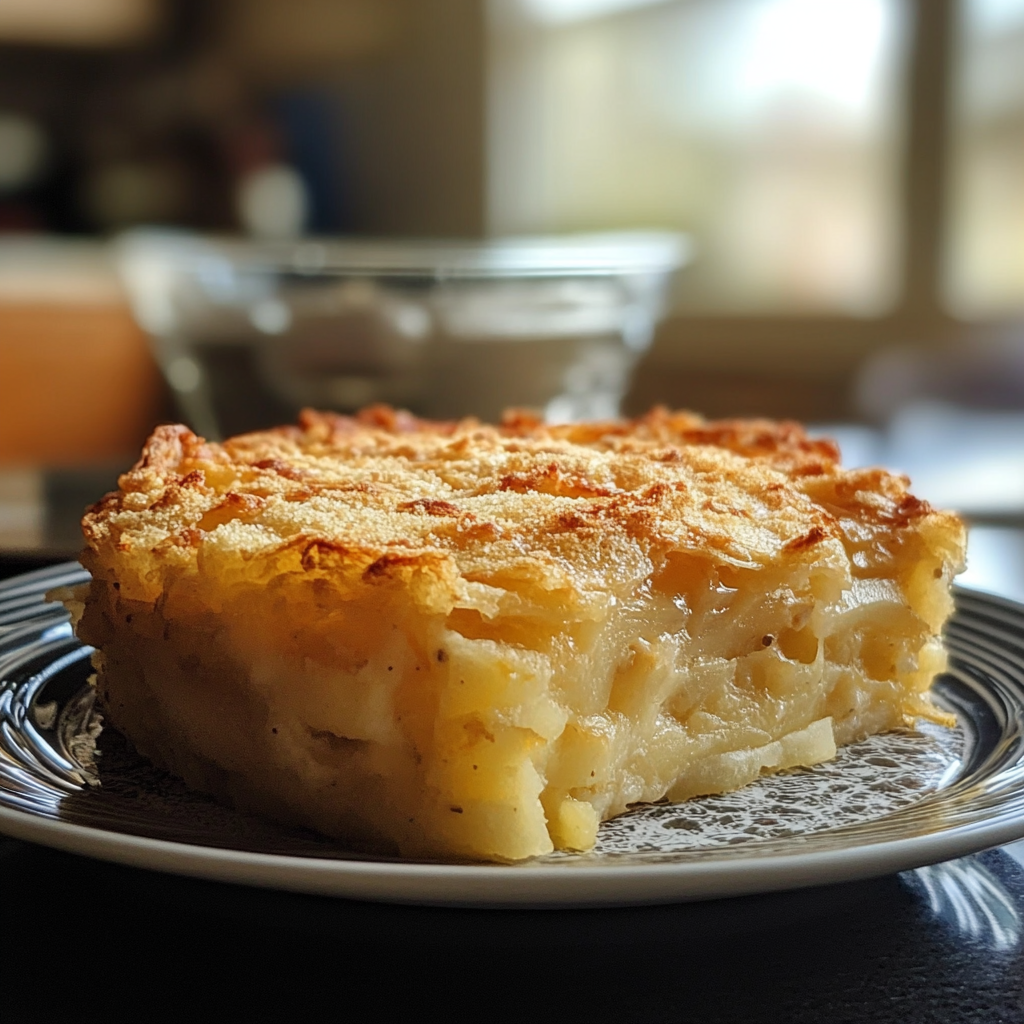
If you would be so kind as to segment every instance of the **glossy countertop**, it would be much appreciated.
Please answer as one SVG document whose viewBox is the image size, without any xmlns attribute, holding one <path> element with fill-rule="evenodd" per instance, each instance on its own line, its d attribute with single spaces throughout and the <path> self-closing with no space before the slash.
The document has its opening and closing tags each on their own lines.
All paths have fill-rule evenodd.
<svg viewBox="0 0 1024 1024">
<path fill-rule="evenodd" d="M 1021 941 L 1024 879 L 1019 844 L 933 867 L 868 881 L 761 896 L 683 905 L 601 910 L 465 910 L 377 905 L 202 882 L 109 865 L 13 841 L 0 841 L 0 868 L 4 881 L 3 1020 L 48 1021 L 58 1005 L 74 1021 L 119 1021 L 372 1019 L 428 1019 L 507 1021 L 894 1022 L 1014 1022 L 1024 1020 L 1024 976 Z"/>
</svg>

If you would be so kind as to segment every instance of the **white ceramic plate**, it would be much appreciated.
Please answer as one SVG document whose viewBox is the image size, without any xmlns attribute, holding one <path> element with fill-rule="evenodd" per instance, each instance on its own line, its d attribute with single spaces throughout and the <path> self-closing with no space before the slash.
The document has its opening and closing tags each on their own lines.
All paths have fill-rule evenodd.
<svg viewBox="0 0 1024 1024">
<path fill-rule="evenodd" d="M 958 717 L 959 727 L 877 737 L 844 750 L 831 764 L 765 778 L 738 793 L 637 809 L 602 826 L 596 850 L 586 855 L 561 854 L 509 866 L 393 860 L 359 855 L 311 833 L 290 830 L 223 808 L 140 761 L 117 734 L 107 729 L 98 739 L 101 757 L 93 763 L 86 738 L 93 729 L 88 653 L 71 633 L 64 610 L 43 601 L 46 590 L 87 578 L 81 568 L 71 562 L 0 583 L 0 831 L 11 836 L 119 863 L 203 878 L 358 899 L 482 906 L 570 906 L 632 904 L 706 899 L 870 877 L 945 860 L 1024 837 L 1024 606 L 960 589 L 947 637 L 952 667 L 935 685 L 940 699 Z"/>
</svg>

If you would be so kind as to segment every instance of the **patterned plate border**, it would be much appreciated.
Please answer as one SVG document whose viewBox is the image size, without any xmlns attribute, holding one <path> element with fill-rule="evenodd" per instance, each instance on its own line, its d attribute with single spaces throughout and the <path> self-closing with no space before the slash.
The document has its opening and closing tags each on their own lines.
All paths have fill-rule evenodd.
<svg viewBox="0 0 1024 1024">
<path fill-rule="evenodd" d="M 711 898 L 861 878 L 933 863 L 1024 837 L 1024 606 L 960 588 L 956 592 L 957 609 L 946 632 L 951 667 L 935 684 L 940 700 L 957 715 L 960 728 L 955 734 L 881 738 L 811 784 L 827 793 L 853 764 L 864 761 L 891 766 L 870 779 L 868 806 L 826 828 L 809 820 L 788 829 L 778 815 L 755 819 L 768 824 L 759 836 L 733 835 L 728 843 L 706 838 L 721 833 L 721 821 L 734 816 L 735 794 L 701 808 L 713 828 L 703 836 L 683 832 L 674 845 L 667 841 L 681 818 L 680 807 L 658 806 L 637 811 L 637 823 L 617 818 L 594 854 L 554 856 L 512 866 L 399 861 L 359 855 L 312 834 L 285 830 L 186 793 L 179 784 L 140 763 L 117 737 L 100 738 L 102 787 L 91 752 L 98 728 L 86 682 L 89 650 L 74 639 L 63 607 L 44 602 L 46 591 L 88 579 L 82 567 L 69 562 L 0 582 L 0 831 L 16 837 L 117 862 L 193 876 L 337 896 L 450 905 L 533 906 L 633 904 Z M 861 800 L 866 789 L 843 779 L 845 802 Z"/>
</svg>

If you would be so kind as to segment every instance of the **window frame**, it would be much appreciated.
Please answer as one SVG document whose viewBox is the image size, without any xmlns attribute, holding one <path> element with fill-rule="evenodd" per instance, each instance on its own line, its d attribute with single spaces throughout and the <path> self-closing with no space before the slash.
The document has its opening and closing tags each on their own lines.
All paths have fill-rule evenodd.
<svg viewBox="0 0 1024 1024">
<path fill-rule="evenodd" d="M 968 337 L 996 336 L 1004 329 L 1008 317 L 967 322 L 952 315 L 944 298 L 945 244 L 950 214 L 948 188 L 951 159 L 950 135 L 957 35 L 961 8 L 959 0 L 906 0 L 907 47 L 902 93 L 906 107 L 906 134 L 900 171 L 901 251 L 898 261 L 900 279 L 893 308 L 880 315 L 754 312 L 739 314 L 671 310 L 661 325 L 654 348 L 648 355 L 645 368 L 677 375 L 692 371 L 702 374 L 749 374 L 811 381 L 849 379 L 873 352 L 896 345 L 935 349 L 963 342 Z"/>
</svg>

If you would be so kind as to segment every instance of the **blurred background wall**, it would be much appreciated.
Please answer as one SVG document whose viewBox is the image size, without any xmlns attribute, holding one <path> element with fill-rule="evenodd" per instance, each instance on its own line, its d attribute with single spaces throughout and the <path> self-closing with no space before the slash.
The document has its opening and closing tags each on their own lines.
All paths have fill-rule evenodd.
<svg viewBox="0 0 1024 1024">
<path fill-rule="evenodd" d="M 627 405 L 634 410 L 659 400 L 716 415 L 762 414 L 819 420 L 882 419 L 919 392 L 997 407 L 1024 407 L 1024 170 L 1024 0 L 287 0 L 4 0 L 0 7 L 0 462 L 57 464 L 121 459 L 169 408 L 106 259 L 103 240 L 141 224 L 278 238 L 310 234 L 477 237 L 489 234 L 669 227 L 692 235 L 697 259 L 680 278 L 670 314 L 638 374 Z"/>
</svg>

